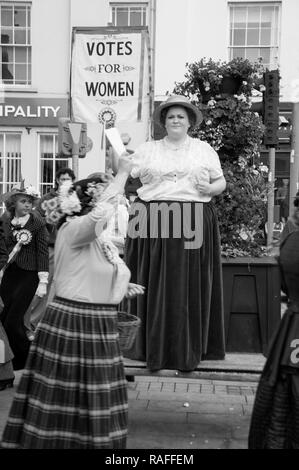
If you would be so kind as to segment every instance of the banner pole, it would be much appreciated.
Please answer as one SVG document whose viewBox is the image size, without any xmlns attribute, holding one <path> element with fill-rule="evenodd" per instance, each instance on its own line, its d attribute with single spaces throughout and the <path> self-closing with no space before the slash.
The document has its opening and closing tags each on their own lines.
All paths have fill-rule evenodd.
<svg viewBox="0 0 299 470">
<path fill-rule="evenodd" d="M 78 169 L 79 165 L 78 164 L 79 158 L 78 154 L 73 154 L 72 157 L 72 168 L 74 172 L 76 179 L 77 181 L 78 179 Z"/>
</svg>

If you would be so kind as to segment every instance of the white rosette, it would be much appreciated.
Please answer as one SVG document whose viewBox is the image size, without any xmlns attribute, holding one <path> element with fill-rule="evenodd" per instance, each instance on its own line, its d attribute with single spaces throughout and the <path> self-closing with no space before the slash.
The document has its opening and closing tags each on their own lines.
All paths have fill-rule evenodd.
<svg viewBox="0 0 299 470">
<path fill-rule="evenodd" d="M 26 245 L 30 243 L 32 239 L 32 234 L 29 230 L 25 229 L 20 229 L 22 230 L 15 230 L 13 233 L 17 241 L 16 245 L 14 247 L 10 253 L 9 256 L 7 264 L 10 264 L 16 256 L 17 254 L 20 250 L 22 246 L 22 245 Z"/>
</svg>

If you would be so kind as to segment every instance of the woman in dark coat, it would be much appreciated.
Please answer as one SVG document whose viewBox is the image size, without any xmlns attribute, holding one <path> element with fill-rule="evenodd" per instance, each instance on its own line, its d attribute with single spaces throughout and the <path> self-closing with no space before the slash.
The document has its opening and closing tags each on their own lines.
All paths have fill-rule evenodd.
<svg viewBox="0 0 299 470">
<path fill-rule="evenodd" d="M 14 370 L 19 370 L 24 368 L 30 345 L 24 324 L 24 315 L 34 295 L 42 297 L 47 293 L 48 269 L 49 262 L 48 255 L 48 236 L 45 223 L 40 216 L 32 212 L 33 203 L 38 195 L 29 189 L 15 189 L 6 195 L 5 202 L 8 215 L 2 216 L 5 241 L 10 257 L 9 263 L 4 272 L 0 288 L 0 295 L 3 301 L 4 307 L 0 315 L 0 319 L 7 335 L 9 343 L 14 355 L 13 362 Z"/>
<path fill-rule="evenodd" d="M 294 231 L 287 236 L 282 243 L 280 249 L 279 263 L 281 268 L 282 282 L 282 287 L 288 298 L 288 307 L 272 342 L 267 360 L 263 370 L 257 391 L 252 415 L 249 436 L 249 449 L 299 449 L 299 231 Z M 295 223 L 299 226 L 299 211 L 297 206 L 294 216 Z"/>
</svg>

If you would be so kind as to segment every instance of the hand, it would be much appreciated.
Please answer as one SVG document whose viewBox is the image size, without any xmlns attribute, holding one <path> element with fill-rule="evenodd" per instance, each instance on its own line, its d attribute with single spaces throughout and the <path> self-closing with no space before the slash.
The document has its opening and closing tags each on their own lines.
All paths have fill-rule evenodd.
<svg viewBox="0 0 299 470">
<path fill-rule="evenodd" d="M 207 182 L 203 181 L 201 181 L 196 184 L 196 186 L 197 190 L 203 195 L 208 196 L 212 196 L 211 192 L 211 184 Z"/>
<path fill-rule="evenodd" d="M 45 296 L 47 292 L 47 283 L 41 282 L 38 285 L 37 289 L 35 293 L 36 296 L 41 298 Z"/>
<path fill-rule="evenodd" d="M 144 184 L 148 184 L 152 181 L 153 177 L 152 171 L 148 170 L 150 169 L 145 169 L 142 173 L 141 178 L 140 178 L 142 183 Z"/>
<path fill-rule="evenodd" d="M 137 284 L 131 283 L 129 283 L 126 295 L 126 297 L 130 299 L 135 297 L 138 295 L 143 295 L 144 293 L 145 287 Z"/>
<path fill-rule="evenodd" d="M 133 161 L 132 154 L 124 153 L 119 157 L 118 166 L 118 173 L 121 172 L 125 172 L 129 175 L 133 167 Z"/>
</svg>

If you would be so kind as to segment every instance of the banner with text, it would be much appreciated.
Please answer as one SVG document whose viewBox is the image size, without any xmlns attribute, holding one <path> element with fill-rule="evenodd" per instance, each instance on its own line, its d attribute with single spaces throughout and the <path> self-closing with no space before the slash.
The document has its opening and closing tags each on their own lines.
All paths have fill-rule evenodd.
<svg viewBox="0 0 299 470">
<path fill-rule="evenodd" d="M 127 133 L 131 136 L 130 149 L 134 149 L 138 145 L 148 139 L 150 128 L 151 97 L 150 92 L 150 77 L 149 40 L 147 28 L 127 28 L 104 27 L 100 28 L 74 28 L 73 33 L 72 63 L 71 72 L 71 89 L 72 119 L 87 122 L 87 134 L 92 142 L 92 147 L 86 158 L 80 161 L 79 176 L 85 177 L 89 173 L 96 171 L 105 171 L 105 154 L 106 150 L 105 129 L 116 126 L 120 133 Z"/>
</svg>

